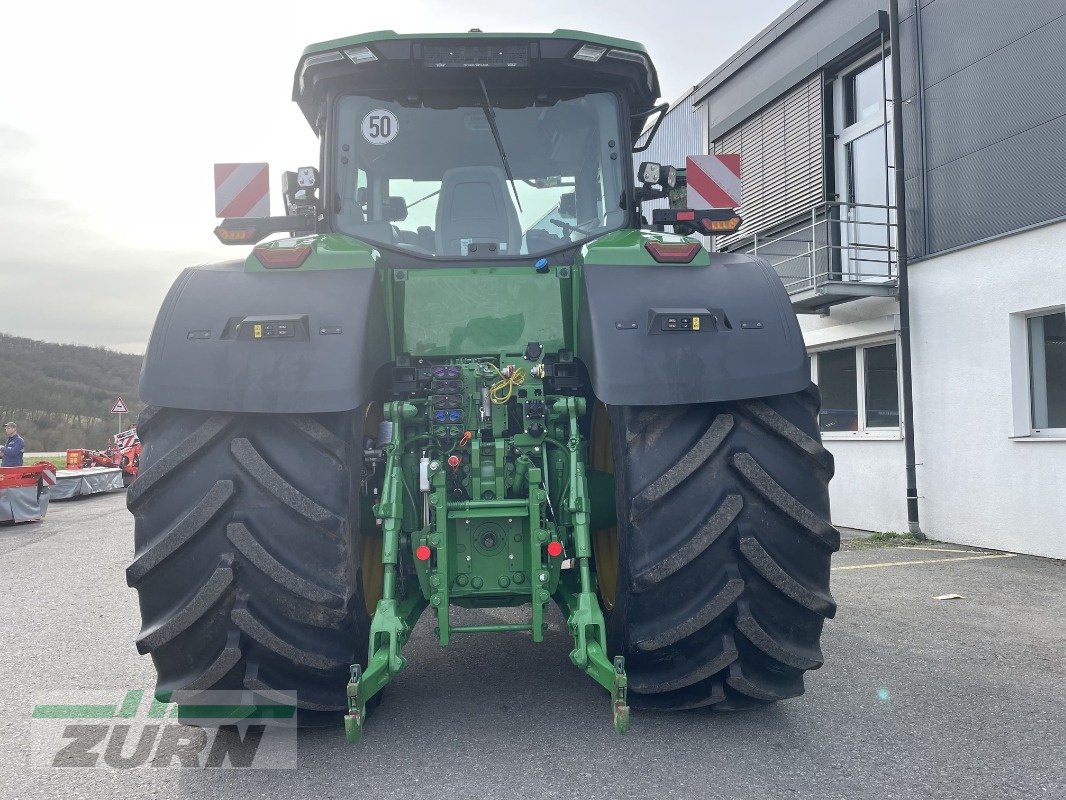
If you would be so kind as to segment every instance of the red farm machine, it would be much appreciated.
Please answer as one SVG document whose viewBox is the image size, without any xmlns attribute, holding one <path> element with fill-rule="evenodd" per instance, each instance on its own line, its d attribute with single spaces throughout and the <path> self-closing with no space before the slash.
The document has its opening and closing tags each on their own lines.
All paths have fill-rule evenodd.
<svg viewBox="0 0 1066 800">
<path fill-rule="evenodd" d="M 96 467 L 117 467 L 122 469 L 124 482 L 128 485 L 137 475 L 139 470 L 141 447 L 136 425 L 115 435 L 105 450 L 99 451 L 81 448 L 67 450 L 66 470 L 78 470 Z"/>
</svg>

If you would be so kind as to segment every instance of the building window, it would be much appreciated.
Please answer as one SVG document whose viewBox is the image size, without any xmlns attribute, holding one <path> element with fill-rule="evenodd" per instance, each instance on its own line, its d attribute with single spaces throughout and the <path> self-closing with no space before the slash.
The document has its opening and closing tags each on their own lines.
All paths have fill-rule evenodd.
<svg viewBox="0 0 1066 800">
<path fill-rule="evenodd" d="M 1066 430 L 1066 313 L 1060 312 L 1030 316 L 1028 320 L 1030 420 L 1033 433 L 1040 434 Z"/>
<path fill-rule="evenodd" d="M 898 438 L 900 431 L 900 404 L 897 347 L 895 341 L 819 352 L 812 356 L 813 376 L 821 391 L 822 402 L 819 417 L 819 429 L 829 438 Z"/>
<path fill-rule="evenodd" d="M 881 282 L 895 278 L 895 200 L 892 170 L 891 56 L 879 53 L 844 71 L 834 80 L 833 107 L 836 170 L 835 181 L 839 220 L 840 273 L 843 280 Z"/>
<path fill-rule="evenodd" d="M 891 343 L 871 347 L 859 348 L 865 356 L 865 371 L 866 403 L 865 416 L 867 428 L 890 429 L 898 429 L 900 425 L 899 382 L 898 378 L 896 344 Z"/>
<path fill-rule="evenodd" d="M 890 72 L 890 56 L 883 61 L 878 59 L 845 76 L 843 85 L 844 93 L 844 118 L 845 127 L 849 127 L 866 119 L 881 116 L 884 112 L 881 106 L 885 98 L 885 68 Z"/>
<path fill-rule="evenodd" d="M 858 430 L 859 410 L 858 412 L 857 369 L 856 352 L 854 348 L 826 351 L 816 355 L 817 372 L 816 379 L 821 391 L 822 402 L 819 417 L 819 424 L 821 432 L 849 432 Z"/>
</svg>

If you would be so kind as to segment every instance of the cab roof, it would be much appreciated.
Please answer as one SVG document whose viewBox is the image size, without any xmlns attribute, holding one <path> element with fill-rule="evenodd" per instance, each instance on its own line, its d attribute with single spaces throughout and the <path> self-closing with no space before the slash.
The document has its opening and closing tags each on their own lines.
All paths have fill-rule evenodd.
<svg viewBox="0 0 1066 800">
<path fill-rule="evenodd" d="M 576 40 L 625 50 L 647 53 L 646 48 L 640 42 L 570 29 L 557 29 L 550 33 L 512 32 L 486 32 L 474 30 L 463 33 L 458 32 L 450 33 L 400 34 L 392 30 L 385 30 L 370 32 L 308 45 L 303 52 L 303 56 L 357 45 L 382 41 L 407 39 L 414 40 L 431 40 L 435 39 L 458 40 L 528 39 L 548 39 Z"/>
<path fill-rule="evenodd" d="M 391 30 L 377 31 L 311 44 L 304 49 L 294 77 L 293 96 L 314 130 L 321 130 L 325 100 L 330 92 L 367 90 L 430 83 L 439 86 L 451 80 L 445 76 L 467 69 L 480 69 L 487 79 L 489 74 L 506 75 L 508 84 L 558 88 L 579 86 L 620 90 L 628 97 L 636 134 L 660 95 L 656 70 L 644 46 L 639 42 L 569 29 L 558 29 L 550 33 L 483 32 L 478 30 L 450 33 L 400 34 Z"/>
</svg>

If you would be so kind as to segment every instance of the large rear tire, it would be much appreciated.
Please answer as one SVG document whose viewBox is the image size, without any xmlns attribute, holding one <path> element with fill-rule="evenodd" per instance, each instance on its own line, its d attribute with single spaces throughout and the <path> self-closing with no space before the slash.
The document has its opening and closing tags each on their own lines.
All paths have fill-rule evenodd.
<svg viewBox="0 0 1066 800">
<path fill-rule="evenodd" d="M 817 422 L 819 394 L 813 385 L 803 392 L 734 403 L 610 409 L 611 453 L 617 488 L 617 577 L 604 601 L 610 652 L 625 654 L 632 707 L 650 709 L 682 709 L 709 706 L 722 710 L 751 707 L 802 694 L 804 672 L 822 665 L 819 640 L 824 620 L 836 613 L 829 587 L 830 554 L 839 548 L 839 535 L 829 522 L 828 482 L 833 473 L 833 456 L 821 446 Z M 596 555 L 611 551 L 601 543 Z"/>
<path fill-rule="evenodd" d="M 326 723 L 343 712 L 350 663 L 366 663 L 370 614 L 376 564 L 361 564 L 366 547 L 358 526 L 362 456 L 362 415 L 355 413 L 312 415 L 229 414 L 149 407 L 137 422 L 143 448 L 139 475 L 128 490 L 128 506 L 135 516 L 135 558 L 127 571 L 127 582 L 138 590 L 143 626 L 137 640 L 138 651 L 152 655 L 158 674 L 157 692 L 212 689 L 296 691 L 301 724 Z"/>
</svg>

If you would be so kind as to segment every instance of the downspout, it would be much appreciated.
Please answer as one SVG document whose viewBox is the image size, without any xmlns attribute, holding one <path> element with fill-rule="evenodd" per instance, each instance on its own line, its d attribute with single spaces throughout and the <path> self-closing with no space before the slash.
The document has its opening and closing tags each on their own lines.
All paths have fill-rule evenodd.
<svg viewBox="0 0 1066 800">
<path fill-rule="evenodd" d="M 906 471 L 906 494 L 909 532 L 918 539 L 924 539 L 919 522 L 919 518 L 913 414 L 913 394 L 911 356 L 906 205 L 903 142 L 901 56 L 898 0 L 889 0 L 889 33 L 893 51 L 892 66 L 893 124 L 895 196 L 897 211 L 897 261 L 900 319 L 900 332 L 902 363 L 903 419 Z"/>
</svg>

